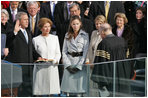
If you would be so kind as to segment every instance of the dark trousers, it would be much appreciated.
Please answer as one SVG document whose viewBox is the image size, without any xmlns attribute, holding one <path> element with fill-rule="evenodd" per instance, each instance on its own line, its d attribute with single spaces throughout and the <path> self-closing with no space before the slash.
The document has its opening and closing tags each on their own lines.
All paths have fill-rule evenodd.
<svg viewBox="0 0 148 98">
<path fill-rule="evenodd" d="M 23 65 L 22 68 L 22 73 L 23 81 L 21 85 L 19 86 L 18 91 L 18 97 L 29 97 L 33 96 L 32 92 L 33 80 L 33 66 L 32 65 L 28 65 L 27 67 L 27 65 Z"/>
</svg>

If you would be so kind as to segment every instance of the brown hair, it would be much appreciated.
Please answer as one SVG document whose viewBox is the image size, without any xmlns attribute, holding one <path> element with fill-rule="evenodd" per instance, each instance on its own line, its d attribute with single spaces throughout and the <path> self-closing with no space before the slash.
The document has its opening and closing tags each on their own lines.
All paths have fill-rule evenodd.
<svg viewBox="0 0 148 98">
<path fill-rule="evenodd" d="M 124 24 L 128 23 L 128 20 L 125 14 L 123 13 L 116 13 L 114 17 L 115 21 L 116 20 L 118 16 L 119 17 L 124 19 Z"/>
<path fill-rule="evenodd" d="M 103 15 L 99 15 L 95 18 L 95 22 L 98 21 L 103 22 L 101 23 L 106 23 L 107 22 L 105 17 Z"/>
<path fill-rule="evenodd" d="M 137 10 L 141 10 L 144 16 L 146 15 L 146 9 L 142 7 L 138 7 L 136 10 L 137 13 Z"/>
<path fill-rule="evenodd" d="M 51 26 L 51 28 L 53 24 L 51 20 L 47 18 L 41 18 L 38 23 L 38 28 L 41 30 L 43 26 L 47 23 L 49 23 Z"/>
<path fill-rule="evenodd" d="M 75 15 L 70 18 L 70 22 L 68 30 L 68 38 L 66 39 L 70 40 L 72 40 L 70 39 L 74 36 L 74 32 L 72 26 L 71 28 L 71 24 L 75 19 L 76 21 L 76 19 L 80 21 L 81 23 L 80 30 L 82 27 L 82 22 L 79 16 Z"/>
</svg>

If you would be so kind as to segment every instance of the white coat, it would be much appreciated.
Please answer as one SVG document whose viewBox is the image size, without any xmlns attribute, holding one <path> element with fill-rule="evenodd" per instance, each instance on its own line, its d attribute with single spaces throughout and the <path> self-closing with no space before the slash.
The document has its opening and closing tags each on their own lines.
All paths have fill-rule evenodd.
<svg viewBox="0 0 148 98">
<path fill-rule="evenodd" d="M 60 89 L 59 78 L 58 68 L 57 64 L 55 64 L 57 61 L 58 63 L 61 57 L 59 42 L 58 37 L 54 35 L 50 34 L 48 35 L 50 36 L 45 37 L 41 35 L 37 36 L 38 37 L 33 38 L 33 43 L 35 47 L 35 50 L 40 54 L 42 58 L 51 59 L 53 59 L 54 60 L 52 65 L 36 65 L 34 66 L 33 79 L 33 94 L 36 95 L 45 95 L 54 94 L 58 94 L 60 93 Z"/>
</svg>

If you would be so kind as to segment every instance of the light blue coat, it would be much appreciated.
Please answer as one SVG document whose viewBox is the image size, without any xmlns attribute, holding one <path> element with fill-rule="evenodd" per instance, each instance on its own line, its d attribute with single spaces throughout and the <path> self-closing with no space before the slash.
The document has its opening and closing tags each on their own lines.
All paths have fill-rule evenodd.
<svg viewBox="0 0 148 98">
<path fill-rule="evenodd" d="M 71 40 L 67 40 L 66 38 L 68 37 L 67 33 L 66 33 L 63 46 L 62 55 L 63 57 L 64 71 L 61 87 L 61 91 L 71 93 L 85 93 L 87 88 L 87 79 L 86 66 L 83 65 L 85 62 L 88 49 L 89 42 L 89 38 L 87 33 L 82 30 L 81 29 L 78 35 L 74 40 L 73 36 Z M 69 72 L 66 68 L 69 66 L 76 67 L 81 70 L 76 73 L 74 74 L 69 73 Z M 69 52 L 83 52 L 83 56 L 73 57 L 67 53 Z"/>
</svg>

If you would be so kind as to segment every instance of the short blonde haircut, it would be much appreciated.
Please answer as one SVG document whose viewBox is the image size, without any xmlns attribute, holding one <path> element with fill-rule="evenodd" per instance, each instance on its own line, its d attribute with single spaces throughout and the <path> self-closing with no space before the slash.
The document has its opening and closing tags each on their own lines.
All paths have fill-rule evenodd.
<svg viewBox="0 0 148 98">
<path fill-rule="evenodd" d="M 51 20 L 47 18 L 41 18 L 38 23 L 38 28 L 41 30 L 46 23 L 49 23 L 51 26 L 51 28 L 53 24 Z"/>
<path fill-rule="evenodd" d="M 98 15 L 95 19 L 95 24 L 98 20 L 99 21 L 103 23 L 106 23 L 107 22 L 105 17 L 102 15 Z"/>
<path fill-rule="evenodd" d="M 6 9 L 2 9 L 1 11 L 1 15 L 2 13 L 6 15 L 6 16 L 9 21 L 9 14 L 7 10 Z"/>
<path fill-rule="evenodd" d="M 114 17 L 114 18 L 116 21 L 117 17 L 125 19 L 124 20 L 124 24 L 128 23 L 128 20 L 125 14 L 123 13 L 116 13 Z"/>
</svg>

